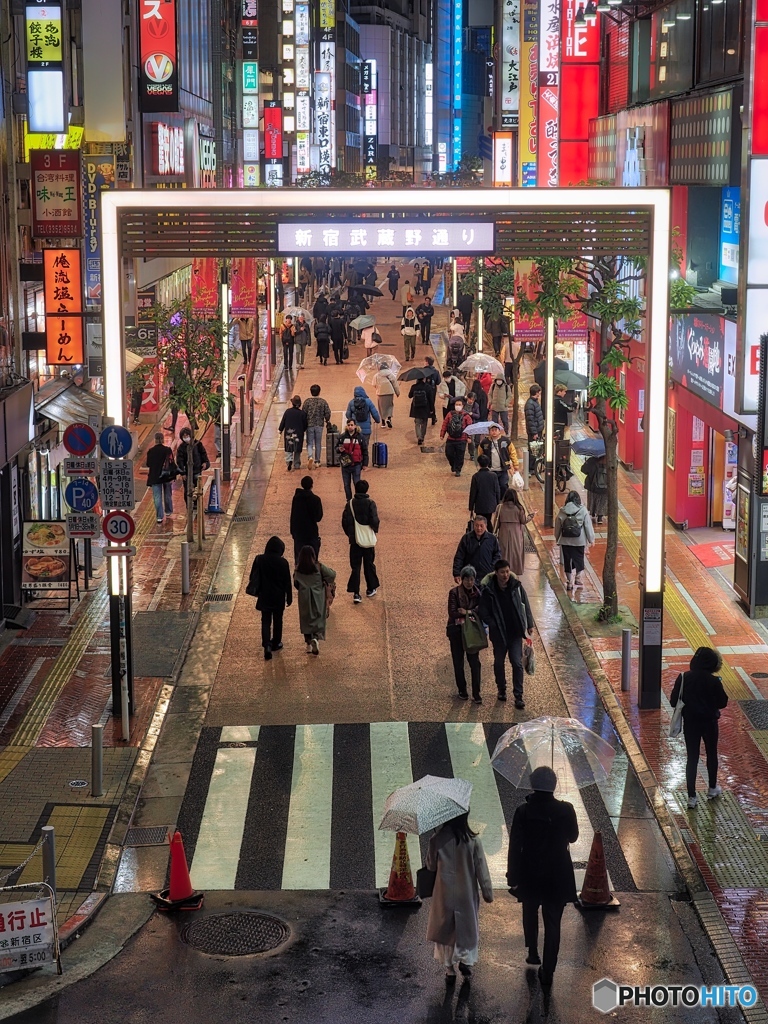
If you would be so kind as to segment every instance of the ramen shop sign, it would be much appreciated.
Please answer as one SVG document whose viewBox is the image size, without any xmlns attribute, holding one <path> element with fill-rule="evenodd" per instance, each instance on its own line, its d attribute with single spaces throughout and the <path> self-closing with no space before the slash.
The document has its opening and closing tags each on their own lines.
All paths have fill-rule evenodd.
<svg viewBox="0 0 768 1024">
<path fill-rule="evenodd" d="M 184 133 L 182 128 L 172 126 L 162 123 L 158 123 L 153 126 L 154 144 L 154 173 L 158 176 L 170 176 L 183 177 L 185 173 L 184 146 Z"/>
</svg>

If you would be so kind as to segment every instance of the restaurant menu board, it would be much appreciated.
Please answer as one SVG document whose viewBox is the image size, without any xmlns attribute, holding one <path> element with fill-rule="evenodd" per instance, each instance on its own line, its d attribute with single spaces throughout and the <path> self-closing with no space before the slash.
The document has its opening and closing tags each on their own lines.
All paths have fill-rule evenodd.
<svg viewBox="0 0 768 1024">
<path fill-rule="evenodd" d="M 31 590 L 69 590 L 70 582 L 70 544 L 63 521 L 32 521 L 23 523 L 22 566 L 22 589 Z"/>
</svg>

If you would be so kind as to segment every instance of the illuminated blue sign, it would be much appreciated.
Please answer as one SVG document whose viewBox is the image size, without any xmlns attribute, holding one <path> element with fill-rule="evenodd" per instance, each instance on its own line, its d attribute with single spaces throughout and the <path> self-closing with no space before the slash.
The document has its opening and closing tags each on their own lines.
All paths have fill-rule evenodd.
<svg viewBox="0 0 768 1024">
<path fill-rule="evenodd" d="M 452 27 L 453 77 L 453 113 L 452 158 L 453 170 L 457 168 L 461 158 L 462 148 L 461 115 L 462 99 L 462 50 L 463 44 L 462 33 L 463 5 L 461 0 L 455 0 Z"/>
</svg>

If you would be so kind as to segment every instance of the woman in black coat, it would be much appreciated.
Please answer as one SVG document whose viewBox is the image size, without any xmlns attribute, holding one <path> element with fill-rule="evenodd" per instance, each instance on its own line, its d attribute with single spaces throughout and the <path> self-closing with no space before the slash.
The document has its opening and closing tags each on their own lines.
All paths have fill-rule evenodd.
<svg viewBox="0 0 768 1024">
<path fill-rule="evenodd" d="M 298 395 L 291 398 L 291 404 L 284 412 L 278 427 L 279 433 L 284 435 L 284 447 L 286 464 L 289 471 L 294 468 L 301 468 L 301 454 L 307 426 L 307 415 L 301 408 L 301 399 Z"/>
<path fill-rule="evenodd" d="M 320 359 L 322 365 L 327 365 L 328 361 L 331 338 L 331 329 L 327 319 L 327 315 L 323 312 L 314 326 L 314 333 L 317 345 L 318 358 Z"/>
<path fill-rule="evenodd" d="M 291 576 L 289 564 L 284 557 L 285 544 L 279 537 L 273 536 L 267 542 L 263 554 L 256 556 L 253 562 L 246 591 L 249 595 L 257 598 L 256 607 L 261 613 L 261 623 L 262 643 L 265 660 L 270 660 L 273 652 L 283 649 L 282 636 L 284 607 L 291 605 L 293 596 Z"/>
<path fill-rule="evenodd" d="M 542 964 L 538 952 L 538 910 L 541 906 L 544 929 L 543 965 L 538 971 L 543 986 L 551 986 L 559 951 L 561 918 L 566 903 L 573 902 L 577 899 L 574 871 L 568 845 L 578 840 L 579 830 L 575 810 L 570 802 L 557 800 L 554 795 L 558 777 L 550 767 L 542 766 L 530 773 L 533 792 L 515 812 L 510 833 L 507 879 L 511 891 L 522 903 L 524 938 L 528 951 L 526 964 Z"/>
<path fill-rule="evenodd" d="M 717 751 L 720 711 L 727 706 L 728 698 L 718 673 L 722 665 L 720 653 L 708 647 L 699 647 L 690 661 L 690 670 L 678 675 L 670 697 L 672 707 L 676 706 L 679 699 L 683 700 L 683 731 L 687 753 L 686 776 L 689 810 L 697 807 L 696 782 L 701 742 L 704 741 L 709 784 L 707 796 L 711 800 L 721 795 L 722 789 L 717 783 L 718 760 Z"/>
</svg>

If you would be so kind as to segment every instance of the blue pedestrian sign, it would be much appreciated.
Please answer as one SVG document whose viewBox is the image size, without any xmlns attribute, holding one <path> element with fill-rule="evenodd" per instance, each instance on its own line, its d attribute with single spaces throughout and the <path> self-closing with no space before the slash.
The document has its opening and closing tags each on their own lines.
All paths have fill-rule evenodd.
<svg viewBox="0 0 768 1024">
<path fill-rule="evenodd" d="M 113 425 L 104 429 L 100 434 L 99 443 L 102 453 L 111 458 L 123 458 L 127 457 L 132 447 L 133 439 L 129 430 L 123 426 Z"/>
<path fill-rule="evenodd" d="M 88 479 L 78 479 L 70 482 L 67 486 L 65 492 L 65 500 L 70 507 L 77 512 L 90 512 L 96 506 L 99 497 L 96 485 Z"/>
</svg>

